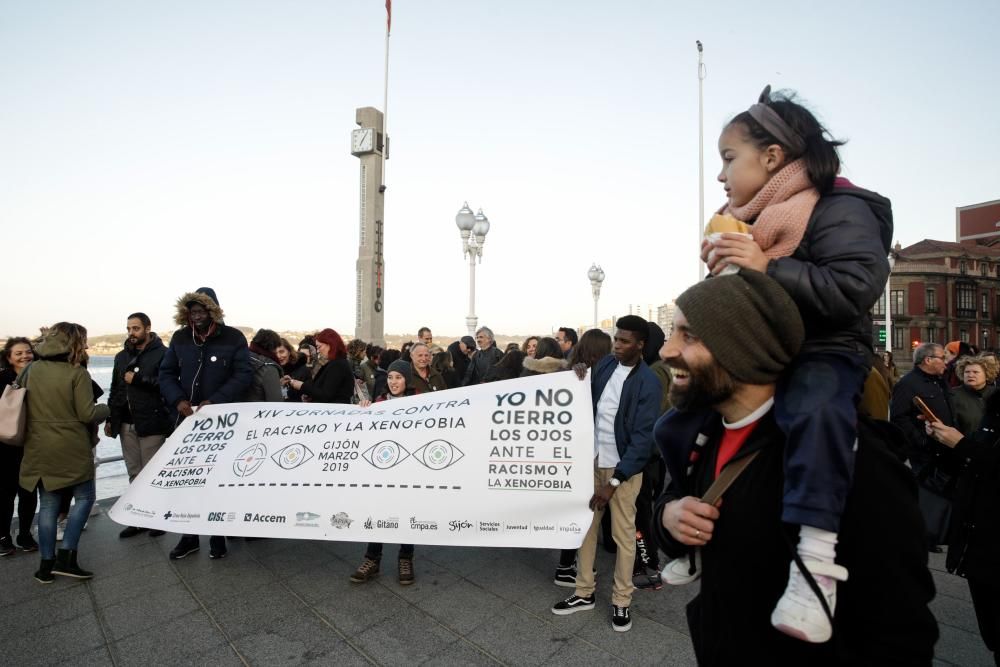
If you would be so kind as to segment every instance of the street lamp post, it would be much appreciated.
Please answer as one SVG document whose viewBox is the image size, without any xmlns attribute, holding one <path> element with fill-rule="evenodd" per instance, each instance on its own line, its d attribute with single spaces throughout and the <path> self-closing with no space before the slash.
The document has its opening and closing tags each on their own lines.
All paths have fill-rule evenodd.
<svg viewBox="0 0 1000 667">
<path fill-rule="evenodd" d="M 896 258 L 894 253 L 890 252 L 888 257 L 889 269 L 890 269 L 884 293 L 885 301 L 885 332 L 886 338 L 885 345 L 885 349 L 891 353 L 893 349 L 892 324 L 891 274 L 895 264 Z"/>
<path fill-rule="evenodd" d="M 587 275 L 590 280 L 592 289 L 592 294 L 594 302 L 594 307 L 593 328 L 599 328 L 598 313 L 598 303 L 602 284 L 605 278 L 605 273 L 598 264 L 594 263 L 590 268 Z"/>
<path fill-rule="evenodd" d="M 490 228 L 490 222 L 480 209 L 474 216 L 466 201 L 456 216 L 456 223 L 461 235 L 464 256 L 469 258 L 469 312 L 465 321 L 470 335 L 475 335 L 478 318 L 475 314 L 475 267 L 477 259 L 481 262 L 482 254 L 486 236 Z"/>
</svg>

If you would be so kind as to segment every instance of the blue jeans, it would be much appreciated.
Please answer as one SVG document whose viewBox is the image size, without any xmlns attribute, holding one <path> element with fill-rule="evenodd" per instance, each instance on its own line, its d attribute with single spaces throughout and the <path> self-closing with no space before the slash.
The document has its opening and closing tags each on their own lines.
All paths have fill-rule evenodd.
<svg viewBox="0 0 1000 667">
<path fill-rule="evenodd" d="M 49 492 L 39 482 L 40 500 L 40 508 L 38 514 L 38 542 L 42 559 L 54 559 L 58 516 L 63 497 L 72 497 L 75 501 L 70 510 L 61 547 L 68 550 L 77 550 L 81 533 L 96 499 L 96 488 L 94 479 L 76 485 Z"/>
</svg>

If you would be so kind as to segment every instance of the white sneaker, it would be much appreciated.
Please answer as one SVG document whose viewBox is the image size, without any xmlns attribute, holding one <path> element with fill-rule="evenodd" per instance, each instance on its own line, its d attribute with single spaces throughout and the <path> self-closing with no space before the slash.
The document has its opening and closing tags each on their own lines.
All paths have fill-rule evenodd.
<svg viewBox="0 0 1000 667">
<path fill-rule="evenodd" d="M 63 539 L 67 523 L 67 519 L 62 519 L 57 522 L 57 528 L 56 541 L 62 541 Z"/>
<path fill-rule="evenodd" d="M 693 582 L 700 578 L 701 572 L 701 567 L 700 550 L 696 550 L 694 559 L 696 570 L 692 575 L 690 572 L 690 556 L 686 556 L 672 560 L 665 565 L 661 572 L 661 580 L 670 585 L 685 585 Z"/>
<path fill-rule="evenodd" d="M 787 587 L 771 615 L 771 623 L 778 631 L 806 642 L 821 643 L 828 641 L 832 635 L 832 625 L 820 601 L 794 561 L 790 565 L 790 573 Z M 839 565 L 810 560 L 804 562 L 824 595 L 831 615 L 835 614 L 836 602 L 836 587 L 838 581 L 846 581 L 848 577 L 847 569 Z"/>
</svg>

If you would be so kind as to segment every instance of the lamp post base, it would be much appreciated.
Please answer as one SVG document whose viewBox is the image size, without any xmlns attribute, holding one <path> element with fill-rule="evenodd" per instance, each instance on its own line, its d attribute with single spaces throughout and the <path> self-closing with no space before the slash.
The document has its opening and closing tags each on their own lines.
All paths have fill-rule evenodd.
<svg viewBox="0 0 1000 667">
<path fill-rule="evenodd" d="M 469 335 L 474 337 L 477 329 L 478 317 L 474 315 L 466 316 L 466 323 L 468 330 Z"/>
</svg>

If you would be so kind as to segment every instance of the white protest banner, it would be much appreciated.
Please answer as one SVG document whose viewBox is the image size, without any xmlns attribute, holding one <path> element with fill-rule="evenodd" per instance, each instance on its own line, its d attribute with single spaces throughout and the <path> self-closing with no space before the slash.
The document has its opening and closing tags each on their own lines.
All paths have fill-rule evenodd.
<svg viewBox="0 0 1000 667">
<path fill-rule="evenodd" d="M 573 372 L 561 372 L 377 402 L 368 408 L 346 405 L 302 403 L 256 403 L 209 405 L 184 420 L 108 513 L 119 524 L 195 534 L 449 545 L 573 548 L 579 547 L 593 517 L 587 505 L 593 493 L 593 419 L 589 376 L 581 382 Z"/>
</svg>

